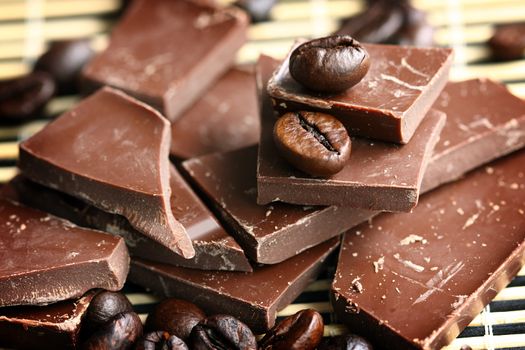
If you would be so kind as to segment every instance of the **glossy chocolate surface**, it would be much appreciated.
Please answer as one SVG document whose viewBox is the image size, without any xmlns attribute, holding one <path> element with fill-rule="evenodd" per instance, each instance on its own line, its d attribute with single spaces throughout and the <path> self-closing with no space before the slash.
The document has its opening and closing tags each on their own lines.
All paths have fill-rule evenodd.
<svg viewBox="0 0 525 350">
<path fill-rule="evenodd" d="M 525 152 L 519 152 L 474 171 L 461 180 L 438 189 L 422 197 L 418 206 L 409 214 L 384 214 L 346 233 L 332 287 L 333 304 L 339 318 L 353 330 L 366 335 L 380 347 L 411 349 L 439 349 L 454 339 L 491 300 L 506 286 L 522 267 L 525 259 Z M 361 287 L 356 289 L 356 280 Z"/>
<path fill-rule="evenodd" d="M 187 107 L 191 106 L 208 87 L 225 72 L 233 62 L 237 50 L 244 43 L 248 21 L 247 17 L 241 10 L 234 8 L 220 9 L 189 0 L 139 0 L 133 2 L 112 32 L 109 47 L 91 61 L 82 72 L 89 88 L 108 85 L 121 89 L 158 109 L 171 120 L 175 120 Z"/>
<path fill-rule="evenodd" d="M 234 150 L 257 143 L 260 134 L 255 82 L 255 78 L 252 70 L 235 68 L 230 70 L 223 76 L 191 107 L 176 121 L 172 123 L 172 129 L 171 155 L 180 159 L 184 159 L 215 152 Z"/>
<path fill-rule="evenodd" d="M 364 45 L 370 56 L 370 67 L 368 72 L 358 84 L 342 93 L 333 95 L 312 93 L 303 87 L 290 76 L 287 57 L 268 84 L 268 91 L 275 101 L 275 107 L 282 113 L 292 110 L 318 110 L 338 117 L 347 128 L 350 135 L 366 137 L 385 141 L 405 144 L 409 142 L 426 114 L 447 82 L 448 74 L 452 61 L 452 53 L 451 49 L 435 48 L 421 48 L 369 44 Z"/>
<path fill-rule="evenodd" d="M 5 307 L 0 309 L 0 347 L 10 348 L 22 350 L 29 350 L 40 349 L 44 350 L 69 349 L 75 349 L 78 344 L 82 320 L 87 310 L 92 299 L 97 292 L 91 291 L 78 299 L 63 301 L 44 306 L 27 306 Z"/>
<path fill-rule="evenodd" d="M 100 232 L 78 227 L 71 223 L 37 210 L 19 205 L 4 199 L 0 199 L 0 255 L 2 259 L 0 266 L 0 306 L 30 305 L 45 304 L 82 296 L 86 291 L 95 288 L 102 288 L 115 291 L 122 289 L 129 267 L 129 256 L 123 239 Z"/>
<path fill-rule="evenodd" d="M 190 258 L 195 254 L 191 242 L 183 226 L 174 218 L 170 204 L 169 166 L 170 126 L 168 121 L 150 107 L 137 101 L 122 93 L 110 88 L 104 88 L 86 99 L 51 123 L 35 135 L 20 144 L 20 152 L 19 167 L 24 175 L 38 183 L 64 192 L 81 199 L 103 210 L 126 217 L 134 228 L 186 258 Z"/>
<path fill-rule="evenodd" d="M 200 271 L 153 263 L 142 260 L 133 260 L 129 278 L 133 282 L 149 288 L 159 295 L 183 298 L 195 303 L 210 314 L 228 314 L 238 318 L 245 323 L 256 333 L 261 333 L 272 327 L 275 321 L 276 312 L 291 303 L 317 275 L 320 271 L 327 257 L 339 245 L 339 238 L 336 238 L 312 248 L 282 263 L 273 265 L 263 265 L 255 267 L 253 272 Z"/>
<path fill-rule="evenodd" d="M 373 141 L 361 138 L 352 138 L 352 153 L 348 162 L 340 172 L 328 178 L 314 178 L 296 170 L 279 155 L 272 136 L 275 117 L 271 100 L 266 91 L 264 82 L 269 78 L 276 63 L 271 58 L 263 57 L 258 64 L 261 96 L 261 136 L 258 159 L 257 179 L 258 203 L 263 204 L 275 201 L 306 205 L 336 205 L 373 210 L 392 211 L 410 211 L 417 203 L 421 181 L 429 159 L 446 119 L 444 113 L 434 110 L 429 111 L 409 144 L 401 146 L 397 144 Z"/>
<path fill-rule="evenodd" d="M 445 182 L 457 179 L 467 171 L 525 146 L 525 101 L 511 94 L 504 85 L 487 79 L 474 79 L 461 82 L 449 82 L 432 107 L 444 111 L 447 115 L 447 121 L 436 146 L 424 177 L 421 190 L 429 190 Z"/>
</svg>

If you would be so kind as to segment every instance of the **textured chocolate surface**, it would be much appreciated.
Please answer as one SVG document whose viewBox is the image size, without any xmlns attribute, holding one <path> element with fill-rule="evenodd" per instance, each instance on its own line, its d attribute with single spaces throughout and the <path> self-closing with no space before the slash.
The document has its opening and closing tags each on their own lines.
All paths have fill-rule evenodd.
<svg viewBox="0 0 525 350">
<path fill-rule="evenodd" d="M 421 201 L 411 214 L 384 214 L 346 233 L 332 289 L 334 307 L 340 319 L 355 331 L 366 335 L 380 347 L 411 349 L 438 349 L 455 338 L 497 293 L 505 287 L 525 263 L 525 152 L 519 152 L 477 170 L 458 182 L 440 188 L 422 197 Z"/>
<path fill-rule="evenodd" d="M 82 320 L 92 299 L 97 292 L 91 291 L 78 299 L 74 300 L 68 300 L 44 306 L 27 306 L 5 307 L 0 309 L 0 347 L 10 348 L 22 350 L 29 350 L 40 349 L 44 350 L 69 349 L 75 349 L 78 343 Z"/>
<path fill-rule="evenodd" d="M 81 199 L 103 210 L 126 217 L 134 228 L 186 258 L 190 258 L 195 254 L 191 242 L 183 226 L 174 218 L 170 205 L 169 162 L 170 128 L 168 121 L 150 107 L 137 101 L 118 91 L 108 88 L 103 88 L 48 125 L 38 133 L 20 144 L 19 167 L 24 175 L 41 184 L 64 192 Z"/>
<path fill-rule="evenodd" d="M 71 298 L 79 297 L 89 290 L 95 288 L 102 288 L 115 291 L 121 289 L 127 276 L 129 265 L 129 256 L 123 239 L 100 232 L 81 228 L 69 222 L 37 210 L 19 205 L 4 199 L 0 199 L 0 255 L 2 259 L 0 266 L 0 306 L 47 304 Z"/>
<path fill-rule="evenodd" d="M 452 53 L 451 49 L 435 48 L 420 48 L 369 44 L 364 46 L 370 55 L 371 64 L 367 74 L 360 83 L 340 94 L 328 95 L 315 94 L 304 88 L 290 76 L 287 57 L 267 85 L 269 93 L 274 99 L 275 107 L 282 113 L 291 110 L 318 110 L 338 117 L 347 128 L 350 135 L 367 137 L 390 142 L 408 143 L 411 139 L 423 118 L 447 82 L 448 74 L 452 61 Z"/>
<path fill-rule="evenodd" d="M 339 245 L 339 238 L 336 238 L 312 248 L 280 264 L 261 266 L 256 266 L 252 272 L 200 271 L 153 263 L 142 260 L 133 260 L 129 279 L 134 282 L 152 290 L 156 293 L 163 296 L 173 296 L 190 300 L 211 314 L 223 313 L 235 316 L 245 323 L 256 333 L 261 333 L 272 327 L 275 321 L 276 312 L 291 303 L 317 275 L 320 271 L 327 257 Z"/>
<path fill-rule="evenodd" d="M 237 149 L 257 143 L 260 131 L 258 113 L 258 106 L 256 96 L 255 79 L 252 70 L 235 68 L 230 70 L 223 76 L 189 109 L 176 121 L 172 123 L 171 155 L 183 159 L 220 151 L 227 151 Z"/>
<path fill-rule="evenodd" d="M 170 182 L 172 191 L 171 204 L 174 215 L 186 229 L 193 243 L 196 254 L 192 259 L 186 259 L 175 253 L 164 246 L 140 233 L 132 227 L 127 219 L 119 215 L 107 213 L 80 200 L 63 193 L 35 183 L 19 175 L 1 189 L 0 195 L 67 219 L 79 225 L 99 229 L 124 238 L 132 256 L 173 265 L 208 270 L 252 271 L 252 268 L 242 249 L 231 236 L 227 234 L 214 217 L 188 186 L 175 168 L 171 167 Z"/>
<path fill-rule="evenodd" d="M 454 180 L 458 178 L 467 171 L 525 146 L 525 101 L 511 94 L 502 84 L 486 79 L 474 79 L 462 82 L 448 83 L 436 101 L 433 107 L 443 111 L 447 114 L 447 121 L 436 146 L 424 177 L 421 190 L 429 190 L 444 182 Z"/>
<path fill-rule="evenodd" d="M 392 211 L 410 211 L 417 203 L 421 181 L 429 159 L 446 119 L 444 113 L 434 110 L 429 111 L 409 144 L 401 146 L 397 144 L 373 141 L 360 138 L 352 138 L 352 153 L 348 162 L 340 172 L 328 178 L 313 178 L 295 169 L 279 156 L 272 135 L 272 131 L 275 120 L 271 99 L 266 92 L 265 83 L 273 70 L 276 62 L 267 56 L 259 59 L 257 77 L 261 94 L 261 137 L 259 149 L 257 176 L 258 204 L 265 204 L 275 201 L 307 205 L 336 205 L 373 210 Z"/>
<path fill-rule="evenodd" d="M 170 120 L 174 120 L 188 107 L 218 78 L 224 73 L 233 62 L 237 50 L 244 43 L 248 21 L 247 16 L 237 8 L 219 9 L 190 0 L 137 0 L 132 3 L 121 20 L 113 30 L 109 46 L 106 50 L 94 58 L 82 71 L 89 89 L 103 85 L 108 85 L 119 88 L 162 111 Z"/>
</svg>

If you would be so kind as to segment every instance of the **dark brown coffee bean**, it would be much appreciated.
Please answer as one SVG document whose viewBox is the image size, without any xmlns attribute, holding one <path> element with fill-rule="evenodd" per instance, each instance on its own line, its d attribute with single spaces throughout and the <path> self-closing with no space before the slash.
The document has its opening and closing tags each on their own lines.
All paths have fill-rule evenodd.
<svg viewBox="0 0 525 350">
<path fill-rule="evenodd" d="M 488 42 L 490 48 L 494 59 L 503 61 L 521 59 L 525 53 L 525 22 L 521 23 L 515 23 L 497 26 L 493 35 Z"/>
<path fill-rule="evenodd" d="M 133 312 L 133 306 L 124 294 L 118 292 L 102 291 L 95 296 L 90 304 L 83 322 L 83 327 L 90 333 L 96 330 L 102 325 L 106 323 L 118 314 L 126 312 Z"/>
<path fill-rule="evenodd" d="M 64 40 L 52 42 L 48 50 L 35 62 L 34 71 L 41 71 L 49 73 L 53 78 L 57 86 L 57 90 L 59 94 L 77 93 L 78 78 L 83 67 L 93 56 L 94 52 L 91 48 L 89 39 L 77 39 L 75 40 Z"/>
<path fill-rule="evenodd" d="M 472 350 L 472 349 L 469 345 L 465 344 L 461 346 L 460 350 Z"/>
<path fill-rule="evenodd" d="M 330 36 L 309 41 L 297 47 L 292 53 L 289 60 L 289 67 L 290 73 L 294 79 L 309 89 L 321 92 L 341 92 L 355 85 L 364 77 L 368 70 L 370 65 L 369 55 L 360 43 L 349 36 Z"/>
<path fill-rule="evenodd" d="M 339 172 L 345 165 L 349 158 L 351 150 L 351 140 L 345 128 L 340 121 L 330 115 L 316 112 L 300 111 L 286 113 L 276 121 L 273 132 L 274 140 L 282 156 L 295 167 L 313 176 L 328 176 Z"/>
<path fill-rule="evenodd" d="M 194 326 L 206 317 L 204 312 L 198 307 L 192 303 L 187 301 L 173 298 L 163 300 L 149 315 L 147 319 L 145 328 L 150 331 L 159 330 L 163 330 L 184 340 L 187 340 Z"/>
<path fill-rule="evenodd" d="M 17 78 L 0 81 L 0 118 L 7 119 L 25 119 L 34 116 L 39 113 L 54 94 L 55 90 L 55 85 L 49 74 L 41 72 L 36 72 Z"/>
<path fill-rule="evenodd" d="M 238 0 L 233 4 L 239 7 L 246 11 L 250 16 L 251 20 L 253 23 L 265 21 L 269 20 L 271 10 L 275 4 L 277 0 Z"/>
<path fill-rule="evenodd" d="M 102 326 L 82 345 L 81 349 L 86 350 L 122 350 L 131 349 L 134 344 L 142 334 L 142 324 L 140 319 L 136 313 L 132 312 L 127 312 L 119 314 Z"/>
<path fill-rule="evenodd" d="M 215 349 L 220 350 L 257 350 L 257 345 L 256 338 L 248 326 L 232 316 L 226 315 L 215 315 L 205 319 L 193 328 L 190 338 L 190 345 L 193 350 L 211 350 Z"/>
<path fill-rule="evenodd" d="M 317 349 L 318 350 L 372 350 L 373 348 L 369 342 L 363 338 L 359 336 L 351 334 L 338 336 L 323 338 Z"/>
<path fill-rule="evenodd" d="M 145 334 L 137 343 L 135 350 L 188 350 L 188 348 L 184 341 L 177 337 L 166 332 L 162 331 L 157 331 Z"/>
<path fill-rule="evenodd" d="M 320 342 L 323 335 L 324 326 L 322 317 L 317 311 L 310 309 L 306 309 L 300 311 L 293 315 L 286 318 L 267 332 L 261 340 L 259 345 L 261 350 L 314 350 Z"/>
</svg>

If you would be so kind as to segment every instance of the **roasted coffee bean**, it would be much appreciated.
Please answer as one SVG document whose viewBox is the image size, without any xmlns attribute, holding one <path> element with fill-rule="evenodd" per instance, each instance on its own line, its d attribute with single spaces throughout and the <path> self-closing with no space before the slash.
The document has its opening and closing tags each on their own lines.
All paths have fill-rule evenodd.
<svg viewBox="0 0 525 350">
<path fill-rule="evenodd" d="M 291 54 L 289 61 L 289 67 L 290 73 L 294 79 L 309 89 L 321 92 L 328 92 L 333 93 L 343 91 L 358 83 L 364 77 L 368 70 L 370 65 L 369 55 L 360 43 L 349 36 L 330 36 L 309 41 L 297 47 Z"/>
<path fill-rule="evenodd" d="M 372 350 L 373 348 L 369 342 L 363 338 L 359 336 L 351 334 L 346 335 L 342 335 L 333 337 L 329 337 L 323 338 L 317 349 L 318 350 Z"/>
<path fill-rule="evenodd" d="M 166 332 L 162 331 L 157 331 L 145 334 L 137 343 L 135 350 L 188 350 L 188 348 L 184 341 L 177 337 Z"/>
<path fill-rule="evenodd" d="M 166 331 L 170 334 L 174 335 L 184 340 L 187 340 L 194 326 L 206 317 L 203 311 L 198 307 L 192 303 L 187 301 L 173 298 L 169 298 L 162 301 L 149 315 L 147 319 L 145 328 L 149 331 L 160 330 Z"/>
<path fill-rule="evenodd" d="M 286 318 L 267 332 L 261 340 L 259 345 L 261 350 L 314 350 L 320 342 L 323 335 L 324 326 L 322 317 L 317 311 L 310 309 L 306 309 L 300 311 L 293 315 Z"/>
<path fill-rule="evenodd" d="M 328 176 L 339 172 L 345 165 L 350 156 L 351 148 L 351 141 L 345 128 L 340 121 L 330 115 L 323 113 L 304 111 L 286 113 L 276 121 L 273 132 L 274 140 L 282 156 L 295 167 L 313 176 Z"/>
<path fill-rule="evenodd" d="M 461 346 L 460 350 L 472 350 L 472 349 L 469 345 L 465 344 Z"/>
<path fill-rule="evenodd" d="M 41 71 L 49 73 L 53 78 L 57 86 L 57 90 L 59 94 L 73 93 L 77 92 L 77 85 L 80 73 L 83 67 L 93 56 L 94 52 L 90 47 L 90 43 L 88 39 L 77 39 L 75 40 L 64 40 L 52 42 L 49 48 L 36 62 L 34 67 L 34 71 Z"/>
<path fill-rule="evenodd" d="M 246 11 L 250 16 L 251 20 L 253 23 L 265 21 L 269 20 L 271 10 L 275 4 L 277 0 L 237 0 L 234 4 L 239 7 Z"/>
<path fill-rule="evenodd" d="M 54 94 L 55 90 L 55 85 L 50 75 L 42 72 L 36 72 L 17 78 L 0 81 L 0 118 L 5 119 L 25 119 L 34 116 L 39 113 Z"/>
<path fill-rule="evenodd" d="M 83 322 L 83 326 L 90 333 L 94 331 L 102 325 L 106 323 L 118 314 L 125 312 L 132 312 L 133 310 L 131 303 L 124 294 L 118 292 L 102 291 L 95 296 L 90 304 Z"/>
<path fill-rule="evenodd" d="M 521 59 L 525 54 L 525 22 L 521 23 L 514 23 L 497 26 L 493 35 L 488 42 L 490 48 L 494 59 L 503 61 Z"/>
<path fill-rule="evenodd" d="M 190 345 L 193 350 L 206 350 L 210 349 L 225 350 L 257 350 L 257 343 L 254 335 L 247 325 L 232 316 L 226 315 L 215 315 L 205 319 L 193 328 L 190 338 Z"/>
<path fill-rule="evenodd" d="M 122 350 L 131 349 L 134 344 L 142 334 L 142 324 L 140 319 L 136 313 L 132 312 L 126 312 L 117 315 L 98 329 L 87 341 L 82 344 L 81 349 L 86 350 Z"/>
</svg>

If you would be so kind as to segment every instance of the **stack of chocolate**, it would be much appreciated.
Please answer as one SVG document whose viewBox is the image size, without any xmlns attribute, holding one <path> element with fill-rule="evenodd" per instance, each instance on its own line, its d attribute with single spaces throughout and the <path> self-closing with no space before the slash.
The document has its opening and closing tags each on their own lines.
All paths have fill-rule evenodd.
<svg viewBox="0 0 525 350">
<path fill-rule="evenodd" d="M 262 55 L 254 68 L 232 66 L 235 54 L 245 40 L 248 17 L 239 9 L 210 7 L 199 1 L 135 0 L 113 31 L 109 46 L 82 70 L 87 91 L 97 91 L 20 145 L 19 174 L 3 191 L 0 249 L 8 259 L 7 268 L 0 267 L 0 306 L 48 303 L 82 297 L 69 303 L 81 306 L 83 293 L 92 288 L 119 289 L 128 267 L 120 236 L 125 240 L 132 258 L 129 279 L 159 294 L 190 300 L 210 314 L 225 313 L 237 317 L 259 334 L 274 326 L 277 311 L 290 304 L 319 273 L 330 254 L 341 245 L 331 293 L 334 311 L 353 333 L 365 335 L 374 345 L 392 348 L 436 349 L 450 342 L 517 273 L 525 259 L 525 153 L 518 150 L 525 146 L 525 102 L 509 93 L 503 85 L 486 79 L 447 82 L 453 54 L 450 49 L 364 44 L 342 35 L 297 44 L 282 62 Z M 37 339 L 48 325 L 46 315 L 18 307 L 0 309 L 0 336 L 16 325 L 33 330 L 27 338 Z M 21 203 L 111 235 L 84 229 L 9 201 Z M 55 341 L 67 331 L 78 332 L 80 316 L 69 315 L 78 322 L 68 327 L 55 326 Z M 49 316 L 62 311 L 46 311 Z"/>
</svg>

